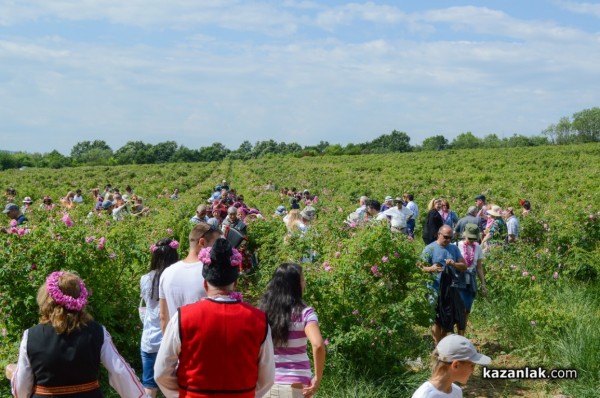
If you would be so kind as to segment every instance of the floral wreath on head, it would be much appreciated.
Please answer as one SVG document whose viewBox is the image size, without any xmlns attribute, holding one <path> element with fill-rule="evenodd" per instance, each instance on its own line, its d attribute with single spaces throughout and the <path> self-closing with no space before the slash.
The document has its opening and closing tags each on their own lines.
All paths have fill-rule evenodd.
<svg viewBox="0 0 600 398">
<path fill-rule="evenodd" d="M 177 250 L 179 246 L 179 242 L 177 240 L 173 240 L 167 245 L 170 247 L 175 250 Z M 152 244 L 149 249 L 150 249 L 151 252 L 154 252 L 162 246 L 165 246 L 163 245 L 158 245 Z"/>
<path fill-rule="evenodd" d="M 75 298 L 64 293 L 62 291 L 59 286 L 59 278 L 66 273 L 62 271 L 57 271 L 50 274 L 46 280 L 46 288 L 51 298 L 59 305 L 68 310 L 75 311 L 81 311 L 86 305 L 88 301 L 88 292 L 83 281 L 80 278 L 79 282 L 80 290 L 79 297 Z"/>
<path fill-rule="evenodd" d="M 205 265 L 210 265 L 212 261 L 211 256 L 212 247 L 208 247 L 203 249 L 199 252 L 198 259 Z M 232 254 L 230 258 L 231 266 L 238 267 L 242 264 L 242 256 L 240 252 L 236 249 L 232 247 Z"/>
</svg>

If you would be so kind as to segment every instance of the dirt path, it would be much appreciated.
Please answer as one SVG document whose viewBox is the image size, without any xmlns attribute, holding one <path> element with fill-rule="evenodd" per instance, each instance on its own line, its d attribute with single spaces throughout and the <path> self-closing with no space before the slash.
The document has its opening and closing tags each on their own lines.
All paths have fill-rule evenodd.
<svg viewBox="0 0 600 398">
<path fill-rule="evenodd" d="M 481 377 L 482 371 L 480 367 L 477 367 L 475 373 L 470 379 L 468 383 L 463 389 L 463 393 L 465 397 L 477 398 L 494 398 L 498 397 L 507 398 L 525 397 L 526 398 L 571 398 L 561 394 L 560 388 L 557 384 L 547 380 L 525 380 L 521 379 L 513 380 L 496 380 L 484 379 Z M 471 331 L 467 330 L 467 334 L 470 339 L 476 346 L 480 352 L 492 357 L 494 367 L 505 368 L 519 368 L 533 364 L 527 363 L 523 358 L 510 354 L 510 348 L 501 346 L 494 337 L 495 333 L 490 330 Z"/>
</svg>

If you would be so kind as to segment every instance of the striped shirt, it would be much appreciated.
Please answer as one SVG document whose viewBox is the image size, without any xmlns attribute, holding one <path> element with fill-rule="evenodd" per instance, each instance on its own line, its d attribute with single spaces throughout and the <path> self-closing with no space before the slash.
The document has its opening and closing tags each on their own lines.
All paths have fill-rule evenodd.
<svg viewBox="0 0 600 398">
<path fill-rule="evenodd" d="M 286 384 L 301 383 L 307 385 L 311 384 L 312 375 L 310 363 L 307 353 L 307 338 L 304 330 L 307 324 L 311 322 L 318 322 L 317 315 L 313 307 L 305 307 L 300 314 L 293 314 L 288 337 L 288 344 L 284 347 L 274 347 L 276 375 L 275 376 L 275 383 L 280 384 Z"/>
</svg>

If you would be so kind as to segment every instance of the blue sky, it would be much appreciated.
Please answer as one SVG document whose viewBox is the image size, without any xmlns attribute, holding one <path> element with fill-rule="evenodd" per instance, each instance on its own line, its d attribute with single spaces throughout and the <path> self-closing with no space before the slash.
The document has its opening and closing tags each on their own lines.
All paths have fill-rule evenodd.
<svg viewBox="0 0 600 398">
<path fill-rule="evenodd" d="M 444 134 L 449 140 L 467 130 L 479 136 L 495 133 L 502 137 L 514 134 L 536 135 L 562 117 L 600 104 L 600 3 L 572 1 L 371 1 L 367 2 L 282 0 L 276 1 L 166 0 L 0 0 L 0 149 L 46 152 L 56 149 L 65 154 L 79 141 L 103 139 L 115 150 L 129 141 L 138 140 L 153 144 L 171 139 L 192 149 L 220 142 L 235 150 L 242 141 L 275 140 L 310 145 L 326 140 L 332 143 L 364 142 L 395 130 L 407 132 L 413 145 L 432 135 Z"/>
</svg>

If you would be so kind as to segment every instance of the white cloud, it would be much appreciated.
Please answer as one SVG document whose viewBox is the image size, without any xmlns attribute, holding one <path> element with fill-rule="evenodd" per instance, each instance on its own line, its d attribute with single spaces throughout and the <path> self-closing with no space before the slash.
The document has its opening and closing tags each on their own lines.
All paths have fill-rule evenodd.
<svg viewBox="0 0 600 398">
<path fill-rule="evenodd" d="M 5 13 L 0 19 L 0 25 L 10 26 L 33 21 L 57 19 L 71 21 L 104 21 L 125 26 L 146 28 L 187 30 L 201 26 L 214 26 L 241 31 L 254 31 L 272 35 L 287 35 L 296 31 L 296 17 L 285 9 L 265 3 L 250 3 L 242 1 L 226 0 L 199 1 L 179 0 L 162 1 L 132 0 L 125 1 L 115 0 L 83 0 L 79 1 L 61 0 L 46 1 L 42 0 L 22 0 L 15 2 L 8 0 L 0 0 L 0 7 Z"/>
<path fill-rule="evenodd" d="M 483 7 L 467 6 L 463 6 L 427 11 L 422 14 L 423 21 L 448 23 L 455 30 L 469 31 L 473 33 L 493 35 L 524 40 L 563 41 L 575 41 L 585 39 L 587 34 L 577 29 L 559 26 L 555 23 L 525 20 L 521 20 L 511 17 L 504 12 Z"/>
<path fill-rule="evenodd" d="M 374 23 L 395 24 L 406 20 L 406 14 L 396 7 L 384 5 L 378 5 L 372 2 L 368 2 L 363 4 L 351 3 L 337 7 L 329 8 L 319 13 L 316 20 L 317 25 L 325 29 L 332 30 L 340 25 L 347 25 L 352 23 L 357 20 Z"/>
<path fill-rule="evenodd" d="M 600 3 L 584 3 L 569 1 L 558 1 L 557 4 L 566 10 L 576 13 L 595 16 L 595 17 L 600 18 Z"/>
<path fill-rule="evenodd" d="M 327 8 L 306 2 L 288 1 L 283 10 L 273 3 L 258 5 L 239 2 L 199 2 L 178 0 L 171 3 L 143 2 L 87 2 L 79 3 L 62 1 L 17 3 L 27 5 L 20 13 L 11 8 L 12 22 L 47 18 L 107 21 L 159 30 L 183 28 L 176 45 L 132 44 L 101 44 L 68 36 L 18 37 L 12 29 L 10 37 L 0 35 L 0 118 L 3 122 L 0 135 L 19 133 L 20 141 L 10 140 L 16 147 L 7 149 L 48 150 L 56 148 L 67 154 L 76 142 L 88 139 L 104 139 L 115 149 L 131 139 L 154 143 L 172 139 L 193 149 L 219 141 L 234 149 L 244 140 L 275 139 L 307 145 L 325 139 L 333 143 L 363 142 L 395 129 L 409 132 L 414 143 L 434 134 L 452 135 L 469 130 L 477 134 L 498 133 L 538 133 L 549 121 L 598 104 L 599 98 L 592 82 L 600 81 L 598 36 L 552 23 L 517 19 L 504 12 L 480 7 L 457 7 L 406 14 L 397 8 L 369 3 Z M 361 40 L 354 38 L 352 42 L 334 30 L 346 23 L 350 27 L 367 20 L 383 32 Z M 232 31 L 253 29 L 276 37 L 240 40 L 193 27 L 207 23 Z M 461 31 L 466 40 L 452 41 L 429 36 L 450 27 Z M 414 37 L 386 34 L 385 28 L 400 24 L 425 36 Z M 310 35 L 303 29 L 314 30 L 315 26 L 328 27 L 333 33 Z M 32 148 L 24 148 L 22 142 L 29 142 Z"/>
</svg>

